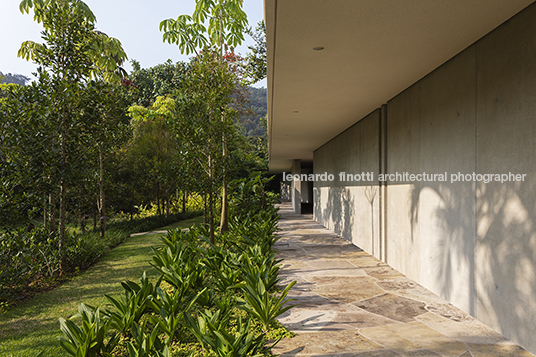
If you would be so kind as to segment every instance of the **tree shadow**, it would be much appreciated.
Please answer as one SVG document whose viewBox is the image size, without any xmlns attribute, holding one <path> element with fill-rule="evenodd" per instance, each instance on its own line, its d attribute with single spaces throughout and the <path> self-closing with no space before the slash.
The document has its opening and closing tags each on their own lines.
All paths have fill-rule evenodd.
<svg viewBox="0 0 536 357">
<path fill-rule="evenodd" d="M 317 221 L 332 230 L 343 238 L 351 242 L 352 240 L 352 229 L 354 225 L 355 207 L 354 198 L 349 189 L 345 187 L 333 187 L 328 190 L 328 196 L 324 207 L 321 206 L 320 187 L 314 187 L 314 216 Z"/>
<path fill-rule="evenodd" d="M 450 302 L 462 290 L 468 291 L 467 305 L 459 306 L 459 301 L 454 303 L 483 322 L 531 350 L 536 350 L 536 343 L 533 338 L 532 327 L 536 322 L 536 234 L 535 225 L 536 209 L 530 184 L 518 182 L 500 183 L 469 182 L 454 184 L 432 182 L 427 184 L 415 185 L 411 194 L 411 227 L 419 225 L 421 247 L 429 245 L 429 252 L 420 255 L 433 261 L 430 265 L 434 287 L 426 286 Z M 435 199 L 435 207 L 426 205 L 425 201 Z M 433 237 L 427 236 L 434 229 Z"/>
</svg>

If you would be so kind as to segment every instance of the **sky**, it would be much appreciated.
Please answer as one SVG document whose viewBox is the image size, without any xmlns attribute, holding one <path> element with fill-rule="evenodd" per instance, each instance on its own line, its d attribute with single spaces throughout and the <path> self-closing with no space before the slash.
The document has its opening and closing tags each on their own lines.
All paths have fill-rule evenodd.
<svg viewBox="0 0 536 357">
<path fill-rule="evenodd" d="M 84 0 L 94 13 L 97 19 L 96 25 L 97 29 L 120 40 L 130 60 L 135 59 L 144 67 L 151 67 L 164 62 L 168 59 L 174 61 L 188 61 L 188 56 L 181 55 L 178 46 L 162 42 L 162 34 L 159 30 L 159 24 L 163 19 L 174 18 L 183 14 L 192 14 L 195 7 L 195 0 Z M 31 73 L 36 71 L 36 65 L 16 56 L 22 42 L 29 40 L 40 43 L 42 27 L 33 20 L 33 13 L 23 15 L 19 10 L 20 0 L 0 0 L 0 71 L 4 73 L 21 74 L 33 78 Z M 257 23 L 263 19 L 263 0 L 244 0 L 244 9 L 247 14 L 250 26 L 255 27 Z M 236 51 L 245 56 L 247 50 L 247 44 L 252 45 L 254 41 L 246 34 L 246 42 Z M 265 80 L 254 85 L 257 87 L 266 86 Z M 131 70 L 130 63 L 123 66 L 127 71 Z"/>
</svg>

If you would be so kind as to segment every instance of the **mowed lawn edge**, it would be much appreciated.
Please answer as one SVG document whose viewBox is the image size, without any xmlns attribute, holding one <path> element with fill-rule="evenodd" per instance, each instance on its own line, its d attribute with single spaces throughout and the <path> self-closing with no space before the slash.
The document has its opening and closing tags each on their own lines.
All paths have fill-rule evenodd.
<svg viewBox="0 0 536 357">
<path fill-rule="evenodd" d="M 77 313 L 78 305 L 83 302 L 87 305 L 104 307 L 109 304 L 103 294 L 118 296 L 123 292 L 120 282 L 127 280 L 138 282 L 144 270 L 149 276 L 155 278 L 157 272 L 150 264 L 152 253 L 151 248 L 160 244 L 159 239 L 164 233 L 132 236 L 104 256 L 92 267 L 53 290 L 37 295 L 30 300 L 0 315 L 0 357 L 16 357 L 20 356 L 31 357 L 36 355 L 43 350 L 47 350 L 45 355 L 62 356 L 69 356 L 60 346 L 57 337 L 61 335 L 58 318 L 68 318 Z M 204 217 L 197 217 L 153 230 L 160 231 L 175 228 L 186 228 L 195 223 L 202 223 Z"/>
</svg>

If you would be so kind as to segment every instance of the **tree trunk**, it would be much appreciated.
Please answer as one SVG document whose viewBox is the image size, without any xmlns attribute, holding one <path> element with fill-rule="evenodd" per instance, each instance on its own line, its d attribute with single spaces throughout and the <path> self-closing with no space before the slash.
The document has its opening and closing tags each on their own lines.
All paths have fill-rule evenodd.
<svg viewBox="0 0 536 357">
<path fill-rule="evenodd" d="M 85 214 L 81 214 L 81 230 L 84 234 L 86 231 L 86 216 Z"/>
<path fill-rule="evenodd" d="M 48 220 L 49 234 L 54 236 L 56 229 L 55 204 L 56 198 L 54 192 L 49 193 L 49 201 Z"/>
<path fill-rule="evenodd" d="M 166 217 L 169 217 L 170 207 L 170 197 L 171 196 L 167 195 L 166 204 Z"/>
<path fill-rule="evenodd" d="M 228 206 L 227 181 L 225 176 L 225 172 L 224 171 L 224 176 L 222 184 L 223 184 L 222 191 L 222 203 L 221 214 L 220 231 L 223 232 L 228 231 Z"/>
<path fill-rule="evenodd" d="M 186 206 L 187 194 L 185 190 L 183 190 L 183 196 L 182 207 L 182 211 L 183 213 L 186 212 Z"/>
<path fill-rule="evenodd" d="M 209 203 L 208 207 L 209 209 L 209 221 L 210 241 L 213 244 L 215 244 L 214 223 L 214 172 L 212 159 L 210 155 L 208 156 L 209 176 Z"/>
<path fill-rule="evenodd" d="M 210 240 L 211 244 L 215 244 L 215 240 L 214 213 L 214 198 L 213 185 L 214 184 L 210 183 L 209 200 L 209 220 Z"/>
<path fill-rule="evenodd" d="M 99 148 L 99 188 L 100 194 L 99 192 L 100 200 L 99 204 L 100 226 L 100 238 L 104 237 L 106 229 L 106 213 L 105 198 L 103 178 L 103 163 L 102 150 L 103 149 Z"/>
<path fill-rule="evenodd" d="M 162 222 L 162 212 L 160 204 L 160 185 L 158 182 L 157 187 L 157 216 L 158 214 L 160 225 Z"/>
<path fill-rule="evenodd" d="M 204 210 L 204 227 L 206 228 L 208 223 L 207 220 L 207 195 L 205 191 L 203 194 L 204 207 L 203 212 Z"/>
<path fill-rule="evenodd" d="M 60 210 L 59 233 L 59 242 L 60 264 L 60 274 L 63 275 L 65 271 L 66 267 L 66 257 L 65 236 L 66 214 L 66 184 L 64 179 L 62 179 L 60 185 Z"/>
<path fill-rule="evenodd" d="M 94 207 L 93 212 L 93 232 L 96 232 L 97 230 L 97 209 L 96 211 Z"/>
<path fill-rule="evenodd" d="M 44 226 L 47 231 L 48 229 L 48 218 L 47 213 L 48 215 L 47 206 L 47 200 L 46 195 L 44 199 L 43 216 L 43 226 Z"/>
<path fill-rule="evenodd" d="M 227 156 L 228 156 L 227 152 L 226 137 L 224 132 L 222 135 L 222 145 L 223 149 L 222 153 L 224 165 L 223 168 L 222 193 L 222 205 L 220 227 L 220 232 L 228 231 L 228 209 L 227 176 L 226 178 L 227 170 L 226 164 L 227 162 Z M 222 122 L 226 119 L 222 114 Z"/>
</svg>

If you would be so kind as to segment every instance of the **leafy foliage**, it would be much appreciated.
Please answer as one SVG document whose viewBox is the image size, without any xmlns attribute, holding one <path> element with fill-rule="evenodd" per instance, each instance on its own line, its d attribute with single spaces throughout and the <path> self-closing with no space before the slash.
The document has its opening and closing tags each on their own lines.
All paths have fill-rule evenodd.
<svg viewBox="0 0 536 357">
<path fill-rule="evenodd" d="M 276 337 L 271 346 L 266 343 L 272 329 L 278 329 L 276 317 L 291 308 L 286 298 L 295 281 L 288 285 L 279 293 L 276 287 L 278 282 L 279 262 L 275 258 L 272 241 L 278 240 L 274 234 L 278 217 L 275 209 L 263 209 L 259 207 L 256 214 L 242 221 L 237 221 L 225 235 L 225 244 L 217 246 L 210 242 L 208 229 L 193 226 L 187 231 L 170 231 L 162 240 L 162 246 L 154 249 L 153 264 L 160 276 L 153 285 L 144 273 L 139 284 L 129 281 L 122 283 L 124 295 L 119 298 L 107 296 L 113 307 L 102 315 L 100 325 L 107 326 L 110 336 L 124 336 L 118 343 L 118 350 L 128 351 L 130 356 L 167 356 L 183 345 L 191 345 L 193 337 L 198 341 L 197 355 L 229 357 L 250 356 L 268 356 L 271 349 L 282 337 Z M 92 342 L 94 346 L 105 346 L 108 340 L 103 336 L 99 341 Z M 241 187 L 256 186 L 246 184 Z"/>
<path fill-rule="evenodd" d="M 270 325 L 274 323 L 277 317 L 293 307 L 292 305 L 283 306 L 290 300 L 284 300 L 289 292 L 290 288 L 295 285 L 295 281 L 286 286 L 282 293 L 278 296 L 274 294 L 270 294 L 266 288 L 259 274 L 246 276 L 246 282 L 243 286 L 244 298 L 239 306 L 251 315 L 258 319 L 262 324 L 264 331 L 267 331 Z"/>
<path fill-rule="evenodd" d="M 129 76 L 129 80 L 137 86 L 131 95 L 131 102 L 141 106 L 148 107 L 152 105 L 159 96 L 166 96 L 174 93 L 182 88 L 185 75 L 189 69 L 189 64 L 182 62 L 178 62 L 174 63 L 170 60 L 150 68 L 142 68 L 137 61 L 134 60 L 131 62 L 133 69 Z"/>
<path fill-rule="evenodd" d="M 241 44 L 244 39 L 243 34 L 247 25 L 247 16 L 242 7 L 242 0 L 196 0 L 196 7 L 192 16 L 188 15 L 181 15 L 174 19 L 169 19 L 165 20 L 160 23 L 160 31 L 164 31 L 163 38 L 164 42 L 172 43 L 178 45 L 181 53 L 187 54 L 194 53 L 199 54 L 197 49 L 202 48 L 214 47 L 220 51 L 224 44 L 235 47 Z"/>
<path fill-rule="evenodd" d="M 258 137 L 259 136 L 263 137 L 267 136 L 266 127 L 264 121 L 267 114 L 267 89 L 263 88 L 247 87 L 247 97 L 249 110 L 241 114 L 238 118 L 237 122 L 239 126 L 243 128 L 246 136 Z"/>
<path fill-rule="evenodd" d="M 91 83 L 90 78 L 118 84 L 123 73 L 119 65 L 126 59 L 126 55 L 117 39 L 95 30 L 96 17 L 86 4 L 79 0 L 23 0 L 20 4 L 20 11 L 24 13 L 34 12 L 34 20 L 43 25 L 42 38 L 44 43 L 29 41 L 24 42 L 18 52 L 19 57 L 33 61 L 39 66 L 37 84 L 32 87 L 33 93 L 39 93 L 31 102 L 32 114 L 36 114 L 38 126 L 34 127 L 27 125 L 26 137 L 40 135 L 46 136 L 49 146 L 45 151 L 48 155 L 43 162 L 47 165 L 46 178 L 46 189 L 37 193 L 49 196 L 50 232 L 55 231 L 56 197 L 59 201 L 59 233 L 60 271 L 65 270 L 66 258 L 65 232 L 67 208 L 67 192 L 69 188 L 81 183 L 83 174 L 87 167 L 86 155 L 96 141 L 99 145 L 99 152 L 101 191 L 101 206 L 104 202 L 102 184 L 102 157 L 103 143 L 102 126 L 106 121 L 100 120 L 113 111 L 108 109 L 95 114 L 92 98 L 98 96 L 97 102 L 103 103 L 102 90 L 109 90 L 105 87 Z M 19 138 L 17 126 L 9 122 L 17 120 L 11 111 L 7 117 L 9 125 L 1 125 L 12 137 Z M 13 146 L 24 152 L 26 148 L 16 142 Z M 10 155 L 9 162 L 14 163 L 18 161 L 16 155 Z M 22 115 L 21 121 L 30 121 L 32 116 Z M 26 157 L 22 156 L 24 160 L 19 160 L 22 166 Z"/>
<path fill-rule="evenodd" d="M 224 152 L 226 142 L 231 142 L 236 135 L 236 129 L 233 124 L 238 112 L 230 106 L 234 101 L 233 94 L 236 88 L 237 78 L 232 66 L 226 62 L 220 61 L 216 53 L 208 51 L 202 54 L 193 61 L 183 83 L 183 89 L 176 94 L 175 120 L 171 123 L 173 132 L 179 136 L 182 146 L 181 151 L 184 155 L 184 162 L 189 164 L 185 168 L 188 175 L 197 178 L 199 190 L 205 192 L 208 196 L 208 203 L 210 236 L 212 242 L 214 238 L 214 219 L 215 193 L 218 184 L 222 179 L 229 163 Z"/>
<path fill-rule="evenodd" d="M 256 45 L 248 47 L 250 51 L 246 57 L 246 72 L 253 83 L 255 83 L 265 78 L 266 78 L 267 57 L 266 56 L 266 30 L 264 21 L 260 21 L 254 31 L 251 27 L 247 29 L 247 32 L 253 39 Z"/>
<path fill-rule="evenodd" d="M 110 320 L 101 319 L 99 308 L 95 309 L 82 303 L 79 305 L 78 312 L 73 318 L 80 317 L 82 322 L 81 327 L 78 327 L 73 321 L 60 318 L 60 328 L 64 335 L 59 337 L 61 346 L 71 355 L 77 357 L 95 357 L 99 356 L 112 357 L 111 353 L 119 341 L 120 335 L 116 332 L 112 332 L 110 336 L 106 336 L 110 326 Z"/>
<path fill-rule="evenodd" d="M 46 43 L 42 44 L 31 41 L 25 41 L 19 50 L 18 56 L 24 59 L 33 61 L 66 80 L 76 82 L 86 77 L 97 78 L 102 78 L 107 81 L 119 83 L 122 73 L 118 67 L 127 57 L 122 48 L 120 41 L 101 32 L 95 30 L 96 17 L 88 6 L 81 0 L 22 0 L 19 7 L 21 12 L 29 14 L 33 9 L 35 21 L 43 25 L 44 30 L 41 34 Z"/>
<path fill-rule="evenodd" d="M 26 227 L 11 230 L 0 233 L 0 307 L 5 308 L 15 304 L 37 292 L 43 286 L 53 283 L 58 278 L 60 258 L 57 248 L 58 244 L 58 236 L 49 234 L 46 228 L 41 226 L 35 228 L 28 232 Z M 158 217 L 150 216 L 131 220 L 113 220 L 105 236 L 101 238 L 97 232 L 67 232 L 66 237 L 67 250 L 66 255 L 66 273 L 70 273 L 83 270 L 89 267 L 112 248 L 125 241 L 131 233 L 148 231 L 161 226 Z M 165 224 L 172 223 L 199 215 L 199 211 L 184 212 L 175 214 L 163 219 Z"/>
</svg>

